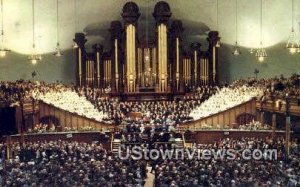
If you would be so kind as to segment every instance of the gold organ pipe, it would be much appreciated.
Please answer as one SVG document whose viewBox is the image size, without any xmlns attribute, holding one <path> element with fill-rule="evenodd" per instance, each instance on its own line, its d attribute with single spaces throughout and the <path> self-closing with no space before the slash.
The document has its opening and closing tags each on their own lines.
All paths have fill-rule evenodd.
<svg viewBox="0 0 300 187">
<path fill-rule="evenodd" d="M 132 32 L 133 28 L 132 30 L 132 25 L 130 25 L 130 33 L 129 31 L 130 37 L 130 41 L 129 39 L 130 45 L 130 52 L 129 50 L 130 55 L 130 59 L 129 59 L 131 63 L 130 67 L 131 69 L 130 71 L 132 75 L 133 73 L 133 62 L 132 58 L 134 57 L 132 55 L 133 51 L 132 53 L 133 47 L 133 43 Z"/>
<path fill-rule="evenodd" d="M 108 66 L 108 60 L 106 60 L 106 86 L 107 86 L 109 82 L 108 77 L 109 79 L 108 75 L 109 77 Z"/>
<path fill-rule="evenodd" d="M 162 25 L 162 62 L 163 70 L 162 68 L 164 76 L 166 72 L 165 65 L 165 51 L 166 53 L 165 48 L 165 32 L 164 25 Z"/>
<path fill-rule="evenodd" d="M 107 65 L 107 69 L 108 69 L 107 73 L 108 79 L 108 85 L 110 82 L 111 73 L 110 69 L 111 71 L 110 62 L 112 61 L 108 60 Z"/>
<path fill-rule="evenodd" d="M 81 80 L 82 82 L 81 78 L 82 80 L 82 74 L 81 59 L 81 50 L 82 49 L 78 48 L 78 60 L 79 74 L 79 85 L 81 86 L 82 85 Z"/>
<path fill-rule="evenodd" d="M 203 61 L 204 60 L 200 59 L 200 81 L 202 85 L 203 83 L 203 69 L 202 65 Z"/>
<path fill-rule="evenodd" d="M 216 48 L 214 46 L 213 49 L 213 83 L 217 82 L 216 81 L 216 60 L 215 58 L 216 54 L 216 50 L 215 52 Z"/>
<path fill-rule="evenodd" d="M 117 92 L 118 90 L 118 81 L 119 77 L 118 62 L 118 41 L 119 40 L 115 39 L 115 80 L 116 78 L 115 82 L 116 80 L 115 85 Z"/>
<path fill-rule="evenodd" d="M 203 83 L 205 84 L 206 83 L 205 80 L 206 79 L 205 72 L 205 58 L 203 61 Z"/>
<path fill-rule="evenodd" d="M 135 43 L 134 36 L 134 28 L 132 25 L 132 30 L 131 34 L 132 40 L 131 39 L 132 43 L 132 70 L 133 68 L 132 72 L 134 76 L 135 74 L 135 53 L 134 46 L 135 48 L 134 41 Z"/>
<path fill-rule="evenodd" d="M 158 29 L 158 72 L 159 76 L 158 74 L 159 80 L 159 84 L 160 86 L 161 71 L 161 34 L 160 30 L 161 26 L 159 24 Z"/>
<path fill-rule="evenodd" d="M 90 61 L 86 61 L 85 65 L 86 71 L 86 75 L 85 78 L 88 85 L 89 83 L 89 78 L 88 80 L 89 74 L 89 63 L 88 62 Z"/>
<path fill-rule="evenodd" d="M 93 77 L 93 68 L 92 64 L 93 66 L 93 61 L 90 61 L 90 81 L 92 85 Z"/>
<path fill-rule="evenodd" d="M 156 48 L 151 49 L 154 51 L 152 51 L 153 55 L 153 59 L 152 57 L 153 61 L 153 66 L 154 80 L 154 84 L 156 84 L 156 77 L 157 73 L 156 64 L 157 63 L 156 58 Z"/>
<path fill-rule="evenodd" d="M 191 78 L 191 61 L 192 60 L 188 59 L 188 81 L 189 79 L 188 83 L 190 84 Z"/>
<path fill-rule="evenodd" d="M 186 85 L 186 59 L 184 57 L 183 61 L 184 67 L 183 72 L 184 70 L 184 80 Z"/>
<path fill-rule="evenodd" d="M 194 51 L 194 80 L 196 86 L 197 83 L 197 51 Z"/>
<path fill-rule="evenodd" d="M 91 61 L 91 77 L 92 83 L 93 85 L 94 77 L 94 61 Z"/>
<path fill-rule="evenodd" d="M 91 75 L 90 77 L 91 73 L 91 66 L 90 68 L 91 64 L 89 60 L 88 62 L 88 66 L 89 70 L 88 79 L 90 84 Z"/>
<path fill-rule="evenodd" d="M 190 62 L 189 64 L 190 61 L 188 57 L 187 62 L 187 75 L 188 85 L 190 81 Z"/>
<path fill-rule="evenodd" d="M 100 59 L 99 61 L 100 57 L 99 52 L 97 52 L 96 59 L 97 57 L 96 63 L 97 61 L 97 77 L 100 77 L 100 64 L 99 63 Z"/>
<path fill-rule="evenodd" d="M 126 69 L 127 77 L 129 72 L 129 66 L 130 68 L 129 63 L 129 26 L 127 26 L 126 31 Z"/>
<path fill-rule="evenodd" d="M 104 79 L 104 84 L 106 87 L 106 60 L 104 60 L 103 65 Z"/>
<path fill-rule="evenodd" d="M 117 76 L 118 74 L 118 41 L 119 40 L 115 39 L 115 72 Z"/>
<path fill-rule="evenodd" d="M 159 91 L 161 91 L 161 34 L 160 30 L 161 26 L 159 24 L 158 29 L 158 81 Z"/>
<path fill-rule="evenodd" d="M 179 73 L 179 39 L 177 36 L 176 41 L 176 72 Z"/>
<path fill-rule="evenodd" d="M 206 84 L 210 83 L 209 82 L 209 70 L 208 63 L 208 59 L 205 59 L 206 65 Z"/>
<path fill-rule="evenodd" d="M 133 69 L 132 54 L 132 25 L 130 25 L 129 28 L 129 47 L 130 45 L 129 50 L 129 52 L 130 56 L 129 54 L 130 67 L 130 71 L 131 79 L 133 75 Z M 133 80 L 132 79 L 129 81 L 131 81 L 130 87 L 130 91 L 133 92 L 133 88 L 132 83 Z"/>
<path fill-rule="evenodd" d="M 130 26 L 130 41 L 129 39 L 130 43 L 130 52 L 129 50 L 130 54 L 130 63 L 131 61 L 130 65 L 131 63 L 130 67 L 131 65 L 131 69 L 130 73 L 131 71 L 131 76 L 132 76 L 131 78 L 133 79 L 133 71 L 134 71 L 133 68 L 133 56 L 132 52 L 133 48 L 133 43 L 132 39 L 133 41 L 132 33 L 133 29 L 131 24 Z M 131 85 L 131 92 L 135 91 L 133 89 L 133 85 L 132 83 Z M 133 81 L 133 80 L 130 80 L 132 81 L 133 84 Z"/>
<path fill-rule="evenodd" d="M 129 76 L 128 76 L 130 72 L 129 67 L 130 69 L 129 54 L 129 24 L 126 29 L 126 68 L 127 82 L 128 90 L 129 88 Z"/>
<path fill-rule="evenodd" d="M 108 70 L 109 79 L 110 83 L 112 81 L 111 78 L 112 77 L 111 74 L 112 76 L 111 71 L 111 63 L 112 65 L 111 60 L 109 60 L 109 67 L 108 65 L 109 72 Z"/>
<path fill-rule="evenodd" d="M 129 67 L 129 71 L 130 75 L 132 72 L 132 68 L 131 53 L 131 25 L 129 25 L 128 30 L 128 45 L 129 45 L 128 49 L 128 53 L 129 59 L 128 58 L 129 62 L 128 60 L 129 64 L 128 62 Z"/>
<path fill-rule="evenodd" d="M 89 61 L 89 78 L 91 84 L 92 78 L 92 61 Z"/>
<path fill-rule="evenodd" d="M 206 58 L 204 61 L 204 65 L 203 63 L 204 67 L 204 84 L 206 84 Z"/>
<path fill-rule="evenodd" d="M 164 58 L 164 72 L 166 76 L 165 78 L 166 78 L 167 81 L 167 72 L 168 74 L 167 67 L 167 38 L 166 34 L 167 35 L 166 31 L 166 27 L 167 26 L 163 25 L 163 36 L 164 36 L 163 40 L 164 54 L 163 52 Z"/>
<path fill-rule="evenodd" d="M 188 81 L 188 59 L 185 59 L 186 63 L 186 78 Z"/>
<path fill-rule="evenodd" d="M 105 60 L 104 63 L 104 76 L 105 84 L 105 88 L 107 85 L 107 60 Z"/>
<path fill-rule="evenodd" d="M 126 91 L 130 91 L 130 83 L 129 78 L 130 78 L 129 76 L 131 71 L 130 70 L 130 63 L 131 63 L 129 59 L 130 59 L 130 44 L 129 46 L 130 42 L 129 43 L 130 39 L 129 36 L 130 29 L 130 25 L 128 25 L 126 29 L 126 69 L 127 81 L 127 85 L 128 89 L 127 87 L 128 90 Z"/>
<path fill-rule="evenodd" d="M 202 84 L 204 84 L 204 61 L 205 60 L 201 59 L 201 76 Z"/>
<path fill-rule="evenodd" d="M 138 61 L 137 65 L 138 64 L 137 70 L 138 69 L 137 77 L 139 81 L 138 80 L 139 84 L 142 84 L 142 78 L 141 74 L 142 70 L 141 69 L 141 65 L 143 61 L 142 59 L 141 48 L 136 49 L 138 50 L 137 57 L 138 55 L 137 61 Z"/>
</svg>

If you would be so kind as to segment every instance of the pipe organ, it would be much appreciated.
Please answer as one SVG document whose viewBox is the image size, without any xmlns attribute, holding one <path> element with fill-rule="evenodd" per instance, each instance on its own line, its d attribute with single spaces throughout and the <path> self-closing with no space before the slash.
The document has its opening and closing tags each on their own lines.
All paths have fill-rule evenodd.
<svg viewBox="0 0 300 187">
<path fill-rule="evenodd" d="M 211 85 L 218 84 L 218 48 L 214 47 L 220 39 L 217 31 L 210 31 L 207 38 L 208 44 L 208 49 L 204 51 L 201 48 L 201 44 L 197 42 L 191 44 L 190 49 L 183 47 L 184 31 L 182 20 L 169 20 L 172 14 L 168 3 L 161 1 L 155 4 L 153 15 L 156 22 L 156 34 L 154 38 L 141 38 L 138 32 L 138 21 L 141 14 L 138 5 L 133 2 L 127 2 L 124 6 L 121 14 L 123 22 L 117 20 L 111 22 L 110 30 L 111 40 L 111 48 L 104 51 L 100 44 L 94 44 L 92 53 L 88 53 L 85 48 L 86 39 L 84 33 L 76 33 L 74 41 L 80 46 L 75 50 L 76 60 L 76 75 L 77 85 L 82 86 L 86 86 L 103 89 L 110 88 L 112 94 L 140 93 L 147 92 L 180 94 L 201 85 Z"/>
</svg>

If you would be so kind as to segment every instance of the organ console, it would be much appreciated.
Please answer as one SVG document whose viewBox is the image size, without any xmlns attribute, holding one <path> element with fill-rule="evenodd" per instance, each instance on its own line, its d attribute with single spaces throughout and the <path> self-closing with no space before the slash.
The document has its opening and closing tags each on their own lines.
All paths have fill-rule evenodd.
<svg viewBox="0 0 300 187">
<path fill-rule="evenodd" d="M 105 51 L 100 44 L 94 44 L 92 53 L 88 53 L 85 48 L 86 39 L 84 33 L 76 33 L 74 41 L 80 46 L 75 50 L 76 58 L 76 67 L 77 71 L 76 75 L 77 85 L 104 89 L 109 87 L 114 94 L 127 93 L 141 93 L 145 92 L 178 94 L 186 92 L 192 88 L 202 85 L 213 85 L 218 84 L 218 48 L 216 48 L 216 44 L 220 39 L 217 31 L 210 31 L 207 39 L 209 48 L 205 51 L 201 50 L 201 44 L 197 42 L 191 44 L 190 50 L 185 49 L 183 45 L 183 36 L 184 28 L 181 20 L 170 20 L 172 14 L 169 4 L 163 1 L 161 1 L 155 4 L 153 15 L 156 22 L 156 37 L 152 40 L 144 40 L 139 38 L 138 27 L 138 20 L 141 14 L 138 5 L 133 2 L 127 2 L 124 6 L 121 14 L 123 22 L 117 21 L 112 21 L 109 29 L 111 37 L 111 48 Z"/>
</svg>

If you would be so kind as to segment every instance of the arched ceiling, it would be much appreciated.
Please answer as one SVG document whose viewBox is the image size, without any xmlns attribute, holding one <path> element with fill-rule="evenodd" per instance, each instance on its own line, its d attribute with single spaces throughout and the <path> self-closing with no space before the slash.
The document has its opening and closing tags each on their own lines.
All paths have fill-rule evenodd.
<svg viewBox="0 0 300 187">
<path fill-rule="evenodd" d="M 101 43 L 107 46 L 109 42 L 109 34 L 108 29 L 112 20 L 122 20 L 121 15 L 122 7 L 127 1 L 122 0 L 59 0 L 59 29 L 60 35 L 59 39 L 62 49 L 69 49 L 72 45 L 72 41 L 75 32 L 80 32 L 84 31 L 87 35 L 88 45 L 96 42 Z M 181 19 L 185 28 L 184 35 L 184 40 L 187 42 L 196 41 L 205 42 L 206 35 L 209 30 L 217 30 L 216 17 L 216 0 L 165 0 L 169 3 L 172 13 L 172 19 Z M 28 54 L 32 52 L 32 0 L 3 0 L 4 6 L 4 21 L 5 47 L 22 54 Z M 265 46 L 271 46 L 287 40 L 291 29 L 291 6 L 292 0 L 264 0 L 263 17 L 263 41 Z M 44 53 L 50 53 L 54 51 L 56 44 L 56 0 L 35 0 L 36 45 L 39 52 Z M 241 46 L 252 48 L 258 46 L 260 41 L 260 0 L 238 0 L 238 41 Z M 235 4 L 236 0 L 219 0 L 219 29 L 222 43 L 235 44 Z M 139 7 L 142 15 L 139 20 L 139 24 L 140 36 L 143 36 L 147 27 L 149 28 L 149 36 L 154 35 L 154 19 L 152 16 L 154 5 L 159 1 L 151 0 L 135 0 Z M 300 7 L 300 1 L 295 0 L 295 27 L 297 34 L 299 33 Z M 75 10 L 75 1 L 77 5 L 77 10 Z M 145 16 L 148 11 L 149 15 Z"/>
</svg>

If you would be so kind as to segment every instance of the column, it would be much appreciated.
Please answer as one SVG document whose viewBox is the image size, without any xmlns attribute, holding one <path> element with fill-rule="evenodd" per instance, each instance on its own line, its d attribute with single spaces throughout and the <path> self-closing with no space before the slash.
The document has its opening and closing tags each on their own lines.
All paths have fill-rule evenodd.
<svg viewBox="0 0 300 187">
<path fill-rule="evenodd" d="M 272 113 L 272 139 L 276 138 L 275 137 L 276 129 L 276 120 L 277 122 L 276 117 L 276 113 Z"/>
<path fill-rule="evenodd" d="M 262 111 L 260 113 L 260 120 L 263 125 L 265 124 L 265 113 L 266 112 Z"/>
<path fill-rule="evenodd" d="M 136 70 L 136 33 L 137 21 L 140 15 L 139 10 L 139 9 L 136 3 L 132 2 L 129 2 L 124 5 L 123 10 L 122 16 L 125 23 L 125 52 L 126 60 L 125 58 L 126 80 L 125 91 L 128 92 L 136 92 L 136 77 L 137 79 Z"/>
<path fill-rule="evenodd" d="M 169 63 L 168 56 L 168 22 L 171 15 L 170 7 L 169 7 L 168 3 L 161 1 L 155 5 L 155 6 L 153 15 L 156 21 L 157 25 L 157 39 L 158 59 L 158 91 L 161 92 L 167 92 L 168 90 L 169 77 L 168 72 L 168 67 Z"/>
<path fill-rule="evenodd" d="M 271 93 L 272 107 L 272 112 L 273 110 L 272 115 L 272 138 L 274 141 L 276 131 L 276 127 L 277 121 L 276 116 L 277 118 L 275 111 L 275 103 L 276 105 L 275 100 L 275 98 L 273 92 Z"/>
<path fill-rule="evenodd" d="M 286 156 L 289 156 L 290 150 L 290 139 L 291 123 L 290 114 L 289 107 L 290 103 L 288 94 L 287 96 L 286 94 L 286 125 L 285 140 L 285 144 Z"/>
</svg>

